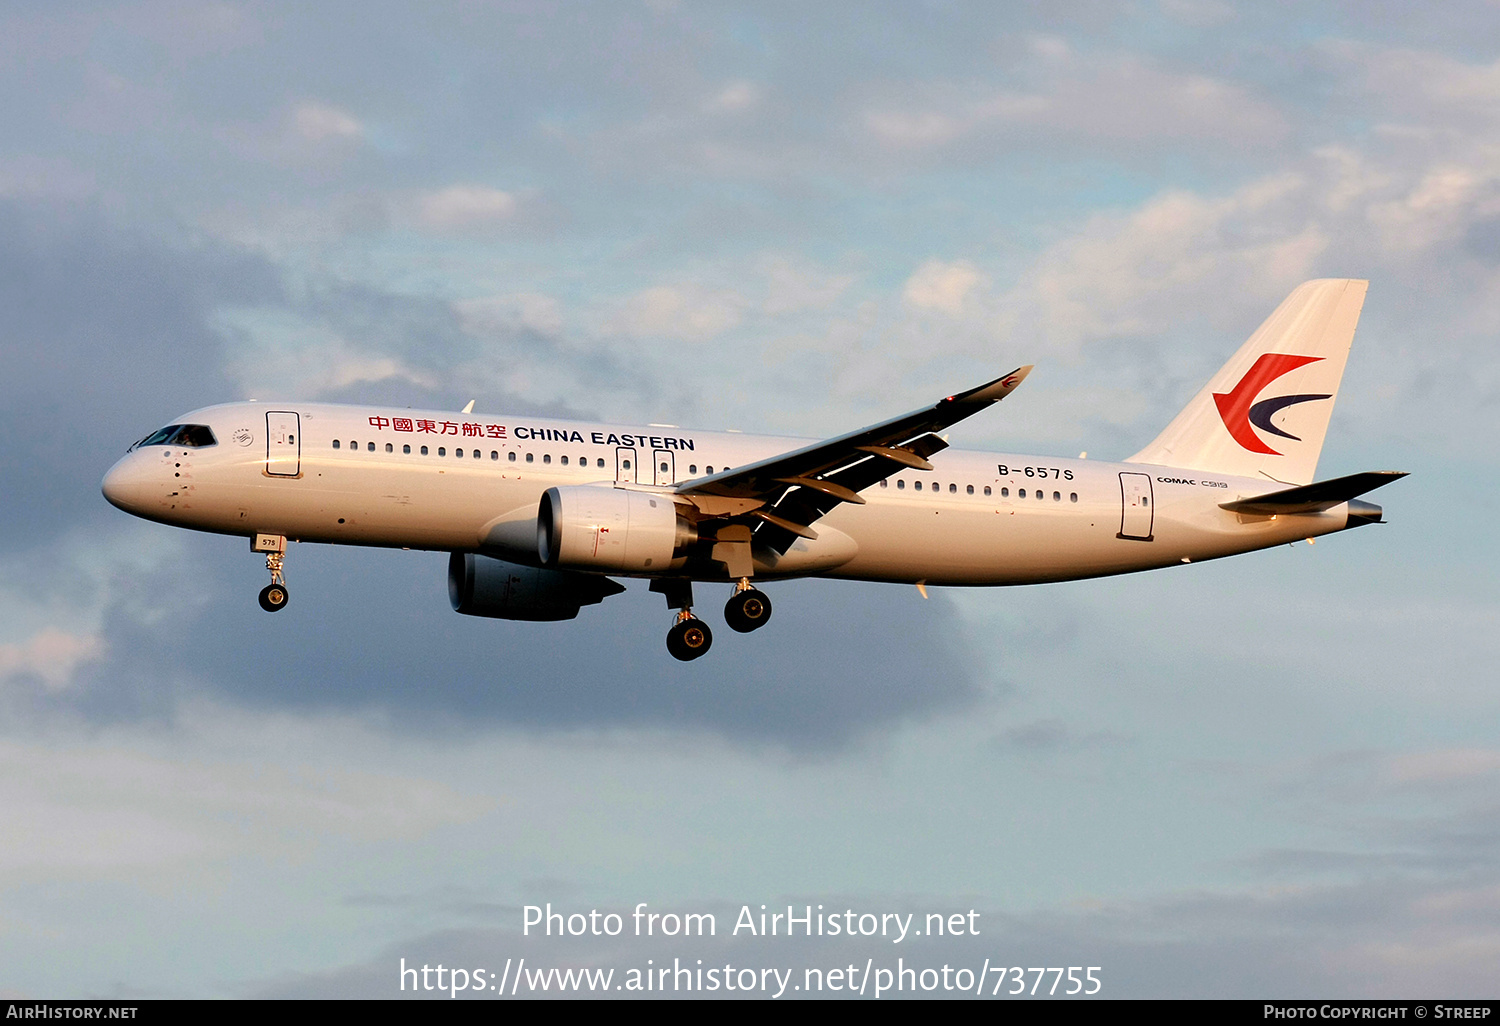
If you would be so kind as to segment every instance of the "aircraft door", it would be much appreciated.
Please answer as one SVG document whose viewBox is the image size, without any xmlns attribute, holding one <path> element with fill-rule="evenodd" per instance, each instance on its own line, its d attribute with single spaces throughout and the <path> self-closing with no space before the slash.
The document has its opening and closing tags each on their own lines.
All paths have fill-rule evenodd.
<svg viewBox="0 0 1500 1026">
<path fill-rule="evenodd" d="M 1151 541 L 1153 537 L 1154 514 L 1152 485 L 1150 475 L 1135 473 L 1120 473 L 1122 496 L 1122 517 L 1121 526 L 1117 538 Z"/>
<path fill-rule="evenodd" d="M 675 453 L 670 450 L 654 450 L 653 455 L 653 461 L 654 483 L 658 486 L 670 485 L 675 483 Z"/>
<path fill-rule="evenodd" d="M 616 484 L 637 484 L 639 468 L 636 448 L 631 447 L 618 447 L 616 451 Z"/>
<path fill-rule="evenodd" d="M 301 439 L 299 414 L 291 412 L 268 411 L 266 415 L 267 427 L 267 451 L 266 472 L 272 476 L 300 477 L 300 447 Z"/>
</svg>

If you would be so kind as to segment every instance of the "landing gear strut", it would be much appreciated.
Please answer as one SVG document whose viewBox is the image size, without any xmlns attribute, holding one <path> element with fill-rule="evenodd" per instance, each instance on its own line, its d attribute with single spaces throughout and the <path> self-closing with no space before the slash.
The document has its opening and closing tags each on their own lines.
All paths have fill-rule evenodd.
<svg viewBox="0 0 1500 1026">
<path fill-rule="evenodd" d="M 690 581 L 660 579 L 652 582 L 651 590 L 663 594 L 669 606 L 678 610 L 675 624 L 668 633 L 666 641 L 669 653 L 678 660 L 689 661 L 706 654 L 712 643 L 712 634 L 707 624 L 693 615 L 691 610 L 692 596 Z"/>
<path fill-rule="evenodd" d="M 257 535 L 252 541 L 252 551 L 265 552 L 267 569 L 270 573 L 272 583 L 259 592 L 259 603 L 266 612 L 275 612 L 284 608 L 288 601 L 289 595 L 282 572 L 285 546 L 285 538 L 281 536 Z"/>
<path fill-rule="evenodd" d="M 731 629 L 741 633 L 748 633 L 765 625 L 771 616 L 772 606 L 768 596 L 751 586 L 748 578 L 741 578 L 734 593 L 726 604 L 724 613 L 726 622 Z"/>
</svg>

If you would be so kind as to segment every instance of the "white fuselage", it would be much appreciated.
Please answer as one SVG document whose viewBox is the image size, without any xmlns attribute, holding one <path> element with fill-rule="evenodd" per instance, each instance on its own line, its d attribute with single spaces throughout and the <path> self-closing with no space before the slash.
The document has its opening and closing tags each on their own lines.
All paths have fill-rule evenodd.
<svg viewBox="0 0 1500 1026">
<path fill-rule="evenodd" d="M 656 490 L 796 449 L 807 439 L 578 422 L 308 403 L 241 402 L 204 408 L 181 419 L 210 427 L 218 444 L 196 447 L 157 444 L 136 446 L 110 472 L 104 487 L 112 502 L 142 517 L 183 527 L 240 536 L 279 535 L 296 541 L 482 553 L 536 565 L 535 516 L 544 491 L 555 486 L 600 484 Z M 864 491 L 865 505 L 841 504 L 817 523 L 818 540 L 800 540 L 777 567 L 758 567 L 757 577 L 817 575 L 938 585 L 1011 585 L 1109 575 L 1225 556 L 1341 530 L 1348 525 L 1347 505 L 1298 516 L 1250 516 L 1225 511 L 1219 504 L 1281 488 L 1273 481 L 1142 465 L 947 449 L 931 457 L 932 471 L 906 470 Z"/>
</svg>

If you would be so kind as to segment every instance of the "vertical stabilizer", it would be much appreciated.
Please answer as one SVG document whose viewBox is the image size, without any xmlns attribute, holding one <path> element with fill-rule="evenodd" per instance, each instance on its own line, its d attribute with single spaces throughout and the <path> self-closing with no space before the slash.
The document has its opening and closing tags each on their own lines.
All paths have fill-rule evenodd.
<svg viewBox="0 0 1500 1026">
<path fill-rule="evenodd" d="M 1312 482 L 1368 283 L 1353 279 L 1323 279 L 1300 284 L 1154 441 L 1126 462 L 1155 464 L 1234 475 L 1258 476 L 1292 485 Z"/>
</svg>

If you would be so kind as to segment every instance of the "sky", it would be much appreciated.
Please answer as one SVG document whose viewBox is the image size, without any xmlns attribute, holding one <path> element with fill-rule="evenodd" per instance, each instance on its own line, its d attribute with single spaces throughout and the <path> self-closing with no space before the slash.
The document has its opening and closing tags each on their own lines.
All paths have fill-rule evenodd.
<svg viewBox="0 0 1500 1026">
<path fill-rule="evenodd" d="M 0 689 L 0 990 L 7 997 L 402 997 L 400 964 L 638 969 L 676 959 L 754 967 L 1098 965 L 1104 997 L 1493 997 L 1500 954 L 1500 638 L 1494 513 L 1500 493 L 1500 9 L 1493 3 L 861 3 L 172 3 L 11 3 L 0 9 Z M 679 665 L 663 649 L 669 611 L 639 584 L 562 625 L 477 621 L 449 610 L 445 554 L 294 545 L 286 562 L 293 603 L 272 618 L 255 604 L 265 567 L 243 542 L 136 521 L 103 502 L 98 481 L 129 443 L 194 407 L 247 398 L 378 403 L 828 437 L 885 418 L 1031 362 L 1038 369 L 1007 403 L 953 429 L 955 446 L 1120 460 L 1145 445 L 1296 284 L 1315 277 L 1369 278 L 1369 293 L 1320 464 L 1321 477 L 1392 468 L 1412 475 L 1378 494 L 1390 524 L 1207 564 L 1098 581 L 984 591 L 801 580 L 774 586 L 775 620 L 751 637 L 720 630 L 710 657 Z M 978 936 L 757 938 L 729 931 L 741 907 L 978 914 Z M 714 938 L 523 936 L 526 906 L 624 915 L 648 909 L 715 914 Z"/>
</svg>

